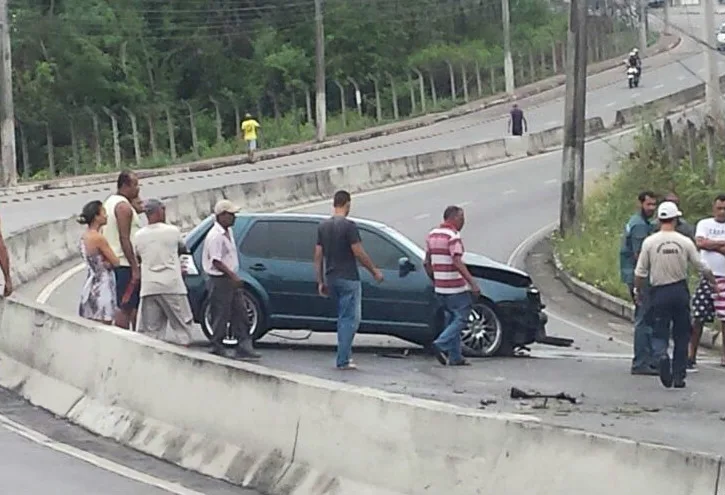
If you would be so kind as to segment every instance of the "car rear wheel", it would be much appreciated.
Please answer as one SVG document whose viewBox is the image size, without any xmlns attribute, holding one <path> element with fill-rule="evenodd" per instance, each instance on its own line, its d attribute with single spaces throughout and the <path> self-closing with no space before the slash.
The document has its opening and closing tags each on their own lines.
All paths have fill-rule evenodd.
<svg viewBox="0 0 725 495">
<path fill-rule="evenodd" d="M 463 354 L 468 357 L 488 357 L 496 355 L 507 354 L 509 346 L 500 320 L 491 306 L 482 300 L 473 304 L 467 328 L 463 329 L 462 336 Z"/>
<path fill-rule="evenodd" d="M 242 288 L 244 302 L 246 307 L 249 324 L 249 332 L 253 340 L 261 338 L 266 332 L 263 321 L 265 321 L 263 310 L 258 298 L 251 292 Z M 201 328 L 205 336 L 211 341 L 213 334 L 211 322 L 211 312 L 208 298 L 203 302 L 202 311 L 202 316 Z M 234 346 L 238 344 L 238 339 L 231 336 L 229 326 L 227 326 L 227 334 L 223 340 L 223 344 L 229 346 Z"/>
</svg>

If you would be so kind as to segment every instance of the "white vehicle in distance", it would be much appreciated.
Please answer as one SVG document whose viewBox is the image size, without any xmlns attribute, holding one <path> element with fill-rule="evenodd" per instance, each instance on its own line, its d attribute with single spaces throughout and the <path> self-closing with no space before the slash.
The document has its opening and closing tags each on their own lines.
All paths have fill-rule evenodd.
<svg viewBox="0 0 725 495">
<path fill-rule="evenodd" d="M 722 24 L 721 24 L 717 31 L 716 36 L 716 47 L 718 51 L 720 51 L 725 50 L 725 23 L 724 23 Z"/>
</svg>

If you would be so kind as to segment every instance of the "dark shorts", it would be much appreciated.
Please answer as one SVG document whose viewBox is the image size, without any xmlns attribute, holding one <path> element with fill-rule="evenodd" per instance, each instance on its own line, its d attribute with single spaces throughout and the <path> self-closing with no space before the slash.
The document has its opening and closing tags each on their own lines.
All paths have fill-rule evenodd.
<svg viewBox="0 0 725 495">
<path fill-rule="evenodd" d="M 711 287 L 707 280 L 702 277 L 692 297 L 691 305 L 692 307 L 692 318 L 696 321 L 704 323 L 713 323 L 716 315 L 713 298 L 713 292 Z"/>
<path fill-rule="evenodd" d="M 137 309 L 140 301 L 140 284 L 137 284 L 131 293 L 131 296 L 127 304 L 123 305 L 121 300 L 129 287 L 131 280 L 131 267 L 120 266 L 114 268 L 114 272 L 116 280 L 116 301 L 119 309 L 126 310 Z"/>
</svg>

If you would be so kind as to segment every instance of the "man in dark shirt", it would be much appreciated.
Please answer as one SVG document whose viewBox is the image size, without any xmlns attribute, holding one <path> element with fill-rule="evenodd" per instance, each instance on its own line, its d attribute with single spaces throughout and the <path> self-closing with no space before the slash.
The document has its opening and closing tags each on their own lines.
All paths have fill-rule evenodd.
<svg viewBox="0 0 725 495">
<path fill-rule="evenodd" d="M 523 112 L 515 102 L 510 112 L 510 118 L 508 124 L 509 131 L 512 135 L 517 136 L 522 136 L 524 132 L 528 132 L 528 124 L 524 116 Z"/>
<path fill-rule="evenodd" d="M 675 230 L 695 242 L 695 228 L 684 219 L 680 217 L 675 220 Z M 665 196 L 663 201 L 667 201 L 672 202 L 680 208 L 680 203 L 679 198 L 675 193 L 669 193 Z M 655 227 L 654 232 L 660 231 L 660 224 L 658 223 Z"/>
<path fill-rule="evenodd" d="M 382 272 L 376 267 L 363 248 L 357 225 L 347 218 L 351 205 L 351 197 L 348 191 L 339 191 L 335 193 L 333 202 L 334 212 L 332 217 L 322 222 L 318 228 L 318 237 L 314 255 L 319 294 L 324 297 L 332 296 L 337 308 L 337 336 L 338 344 L 336 365 L 338 369 L 345 370 L 357 369 L 351 359 L 352 344 L 361 320 L 362 298 L 362 289 L 357 264 L 357 260 L 368 270 L 377 282 L 382 282 L 383 278 Z"/>
</svg>

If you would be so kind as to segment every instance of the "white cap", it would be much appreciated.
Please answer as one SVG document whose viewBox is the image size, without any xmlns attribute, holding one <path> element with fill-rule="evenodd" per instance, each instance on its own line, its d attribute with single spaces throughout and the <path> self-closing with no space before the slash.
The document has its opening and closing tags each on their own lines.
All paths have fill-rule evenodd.
<svg viewBox="0 0 725 495">
<path fill-rule="evenodd" d="M 657 215 L 659 219 L 666 220 L 681 217 L 682 213 L 674 202 L 669 201 L 665 201 L 660 204 L 657 211 Z"/>
<path fill-rule="evenodd" d="M 230 201 L 226 199 L 222 199 L 217 202 L 214 208 L 214 214 L 217 215 L 224 213 L 230 213 L 235 214 L 240 211 L 240 207 L 239 207 Z"/>
</svg>

